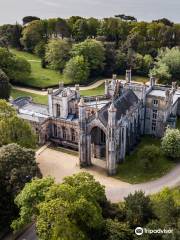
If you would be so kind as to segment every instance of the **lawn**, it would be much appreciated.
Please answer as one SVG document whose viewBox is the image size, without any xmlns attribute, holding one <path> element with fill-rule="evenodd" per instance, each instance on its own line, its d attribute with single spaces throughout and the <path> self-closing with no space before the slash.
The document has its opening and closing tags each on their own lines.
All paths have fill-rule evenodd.
<svg viewBox="0 0 180 240">
<path fill-rule="evenodd" d="M 80 91 L 81 96 L 92 96 L 103 95 L 104 93 L 104 88 L 105 88 L 104 84 L 100 85 L 99 87 L 88 90 L 86 90 Z"/>
<path fill-rule="evenodd" d="M 20 51 L 13 49 L 10 50 L 15 54 L 20 57 L 24 57 L 27 61 L 28 60 L 31 65 L 31 74 L 29 78 L 24 80 L 24 85 L 32 87 L 43 88 L 45 88 L 58 85 L 59 82 L 62 81 L 66 84 L 70 84 L 70 82 L 69 80 L 64 78 L 63 75 L 56 71 L 49 69 L 43 69 L 41 66 L 41 62 L 40 58 L 39 58 L 33 54 L 28 53 L 26 52 Z"/>
<path fill-rule="evenodd" d="M 154 169 L 148 171 L 144 171 L 144 169 L 141 169 L 138 156 L 139 150 L 143 147 L 147 145 L 151 145 L 153 144 L 157 146 L 160 146 L 160 140 L 149 136 L 144 136 L 139 144 L 131 154 L 127 156 L 124 163 L 119 165 L 118 168 L 118 172 L 116 176 L 115 177 L 123 181 L 135 184 L 138 183 L 146 182 L 152 180 L 154 180 L 164 175 L 170 171 L 175 165 L 176 164 L 169 160 L 164 156 L 162 154 L 158 160 L 158 162 L 154 168 Z"/>
<path fill-rule="evenodd" d="M 149 78 L 148 77 L 140 76 L 132 76 L 132 81 L 141 82 L 141 83 L 145 83 L 149 81 Z M 117 78 L 119 79 L 123 79 L 121 80 L 125 79 L 125 75 L 118 75 Z"/>
<path fill-rule="evenodd" d="M 69 79 L 65 79 L 63 75 L 57 71 L 49 69 L 43 69 L 41 66 L 41 59 L 35 55 L 23 51 L 19 51 L 15 49 L 11 49 L 11 52 L 15 54 L 20 57 L 22 57 L 29 61 L 29 62 L 31 65 L 31 69 L 32 71 L 30 77 L 24 81 L 23 85 L 31 87 L 40 88 L 46 88 L 58 85 L 59 81 L 63 81 L 65 85 L 72 84 L 72 83 Z M 138 76 L 134 76 L 133 75 L 132 80 L 140 82 L 147 82 L 148 80 L 148 78 L 146 77 Z M 123 75 L 117 77 L 120 79 L 125 79 L 125 76 L 121 76 Z M 95 80 L 103 79 L 100 77 Z M 91 79 L 91 81 L 94 81 L 94 79 Z M 87 95 L 89 94 L 88 92 Z"/>
<path fill-rule="evenodd" d="M 30 93 L 14 89 L 12 89 L 11 94 L 11 96 L 15 99 L 19 97 L 29 96 L 33 98 L 33 100 L 35 103 L 46 104 L 48 103 L 48 99 L 47 96 L 37 95 L 39 94 Z"/>
</svg>

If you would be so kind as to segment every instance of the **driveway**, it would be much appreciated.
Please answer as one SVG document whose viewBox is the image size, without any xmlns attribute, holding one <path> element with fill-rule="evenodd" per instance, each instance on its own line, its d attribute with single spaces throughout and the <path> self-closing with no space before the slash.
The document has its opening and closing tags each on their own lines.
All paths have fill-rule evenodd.
<svg viewBox="0 0 180 240">
<path fill-rule="evenodd" d="M 80 169 L 78 165 L 78 157 L 64 153 L 48 148 L 47 148 L 42 151 L 37 152 L 37 161 L 42 172 L 43 176 L 53 176 L 57 182 L 62 182 L 63 178 L 70 175 L 84 171 L 88 172 L 94 176 L 96 180 L 98 180 L 101 184 L 105 186 L 106 194 L 108 199 L 112 202 L 119 202 L 130 193 L 132 193 L 137 190 L 141 190 L 148 194 L 156 193 L 165 187 L 172 187 L 180 184 L 180 165 L 176 166 L 173 170 L 163 177 L 157 180 L 141 184 L 129 184 L 113 178 L 106 175 L 105 169 L 99 166 L 95 166 L 88 168 L 84 169 Z"/>
</svg>

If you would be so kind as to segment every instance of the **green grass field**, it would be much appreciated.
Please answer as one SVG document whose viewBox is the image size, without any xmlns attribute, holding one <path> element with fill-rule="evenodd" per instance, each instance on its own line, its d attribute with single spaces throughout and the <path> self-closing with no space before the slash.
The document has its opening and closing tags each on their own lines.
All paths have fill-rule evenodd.
<svg viewBox="0 0 180 240">
<path fill-rule="evenodd" d="M 104 89 L 105 87 L 103 83 L 102 85 L 101 85 L 98 87 L 93 89 L 80 91 L 81 96 L 92 96 L 103 95 L 104 93 Z"/>
<path fill-rule="evenodd" d="M 22 57 L 29 61 L 29 62 L 31 65 L 31 72 L 32 70 L 30 77 L 24 81 L 24 85 L 32 87 L 45 88 L 57 85 L 60 81 L 64 81 L 65 84 L 69 84 L 70 82 L 69 80 L 64 78 L 63 75 L 56 71 L 49 69 L 43 69 L 41 66 L 41 59 L 36 56 L 32 54 L 26 52 L 20 51 L 13 49 L 11 49 L 11 53 L 12 52 L 17 55 L 17 56 Z"/>
<path fill-rule="evenodd" d="M 11 94 L 11 96 L 15 99 L 19 97 L 22 97 L 29 96 L 33 98 L 33 100 L 35 103 L 46 104 L 48 103 L 48 100 L 47 96 L 38 95 L 38 94 L 29 93 L 27 92 L 14 89 L 12 89 Z"/>
<path fill-rule="evenodd" d="M 140 163 L 138 156 L 139 150 L 143 147 L 147 145 L 151 145 L 153 144 L 157 146 L 160 146 L 160 140 L 149 136 L 144 136 L 139 144 L 132 153 L 128 156 L 127 155 L 124 163 L 119 165 L 117 174 L 115 177 L 123 181 L 135 184 L 135 183 L 139 183 L 146 182 L 152 180 L 154 180 L 164 175 L 170 171 L 175 165 L 176 164 L 169 160 L 164 156 L 162 154 L 158 160 L 158 162 L 154 168 L 154 169 L 148 171 L 144 171 L 140 166 L 139 161 Z"/>
</svg>

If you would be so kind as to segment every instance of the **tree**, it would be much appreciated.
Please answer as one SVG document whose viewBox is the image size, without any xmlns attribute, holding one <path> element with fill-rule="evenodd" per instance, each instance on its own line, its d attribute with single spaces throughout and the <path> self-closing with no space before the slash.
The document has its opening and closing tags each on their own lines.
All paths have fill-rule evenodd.
<svg viewBox="0 0 180 240">
<path fill-rule="evenodd" d="M 161 147 L 163 152 L 166 156 L 171 158 L 174 159 L 179 159 L 180 157 L 180 131 L 179 129 L 175 129 L 167 128 L 164 137 L 162 138 Z"/>
<path fill-rule="evenodd" d="M 173 195 L 173 191 L 167 188 L 165 188 L 160 192 L 158 193 L 153 195 L 151 199 L 152 200 L 153 208 L 155 215 L 159 222 L 160 225 L 164 227 L 165 226 L 178 227 L 177 224 L 178 226 L 179 207 L 178 202 L 176 202 L 174 197 Z M 178 194 L 178 198 L 180 194 L 180 192 L 179 191 Z"/>
<path fill-rule="evenodd" d="M 169 68 L 166 64 L 157 62 L 155 66 L 151 71 L 150 69 L 150 75 L 156 76 L 159 80 L 165 82 L 169 81 L 172 76 L 171 76 Z"/>
<path fill-rule="evenodd" d="M 13 54 L 6 49 L 4 48 L 0 48 L 0 59 L 1 59 L 0 63 L 0 67 L 8 77 L 10 81 L 21 82 L 22 82 L 30 76 L 31 70 L 31 66 L 29 62 L 25 59 L 20 57 L 18 57 Z"/>
<path fill-rule="evenodd" d="M 69 79 L 74 83 L 85 83 L 87 80 L 89 76 L 89 70 L 88 63 L 85 61 L 83 56 L 78 56 L 71 58 L 66 64 L 64 71 L 64 76 L 68 79 Z"/>
<path fill-rule="evenodd" d="M 22 19 L 23 23 L 23 25 L 25 25 L 31 22 L 36 20 L 40 20 L 40 18 L 35 16 L 27 16 Z"/>
<path fill-rule="evenodd" d="M 105 230 L 105 234 L 106 238 L 104 239 L 111 240 L 132 240 L 133 238 L 133 231 L 129 226 L 127 223 L 118 222 L 117 220 L 107 219 L 106 222 Z"/>
<path fill-rule="evenodd" d="M 72 52 L 72 56 L 83 56 L 86 61 L 88 62 L 91 76 L 93 75 L 95 76 L 102 72 L 104 68 L 105 52 L 105 50 L 101 42 L 95 40 L 89 39 L 85 41 L 84 42 L 73 45 Z"/>
<path fill-rule="evenodd" d="M 140 150 L 138 154 L 138 156 L 140 160 L 140 164 L 141 168 L 145 171 L 150 171 L 154 168 L 157 167 L 158 161 L 160 156 L 160 152 L 159 148 L 154 145 L 149 145 L 145 146 L 141 149 Z"/>
<path fill-rule="evenodd" d="M 124 75 L 126 68 L 127 70 L 127 57 L 126 53 L 125 53 L 120 49 L 119 48 L 116 52 L 116 68 L 117 72 L 122 74 L 123 73 Z"/>
<path fill-rule="evenodd" d="M 53 39 L 49 41 L 46 48 L 45 58 L 49 65 L 52 69 L 58 70 L 62 72 L 64 68 L 66 63 L 69 59 L 70 57 L 70 53 L 71 47 L 70 43 L 65 40 L 57 39 Z"/>
<path fill-rule="evenodd" d="M 36 226 L 39 238 L 44 240 L 55 239 L 67 239 L 71 240 L 80 239 L 90 239 L 91 234 L 97 230 L 102 228 L 103 222 L 101 206 L 106 200 L 104 188 L 99 183 L 95 181 L 94 177 L 87 173 L 80 173 L 70 177 L 66 177 L 62 183 L 63 184 L 55 184 L 52 179 L 34 180 L 27 184 L 20 194 L 17 197 L 15 201 L 20 209 L 20 217 L 12 223 L 13 229 L 17 229 L 32 221 L 32 217 L 37 222 Z"/>
<path fill-rule="evenodd" d="M 3 40 L 5 45 L 6 44 L 8 45 L 6 46 L 18 48 L 20 49 L 21 47 L 20 41 L 22 30 L 22 26 L 16 23 L 15 25 L 7 24 L 0 26 L 0 37 L 1 41 Z"/>
<path fill-rule="evenodd" d="M 120 28 L 121 20 L 114 18 L 110 17 L 112 18 L 104 18 L 101 22 L 101 24 L 98 31 L 99 35 L 101 35 L 106 36 L 108 40 L 112 42 L 112 41 L 116 41 L 118 44 L 118 42 L 120 38 Z"/>
<path fill-rule="evenodd" d="M 87 20 L 88 28 L 89 35 L 92 39 L 93 38 L 97 36 L 98 29 L 100 25 L 100 21 L 97 19 L 92 17 Z"/>
<path fill-rule="evenodd" d="M 16 82 L 24 83 L 30 76 L 31 70 L 31 66 L 29 62 L 24 58 L 22 57 L 14 56 L 13 59 L 13 65 L 10 70 L 12 70 L 9 73 L 9 77 L 11 81 Z"/>
<path fill-rule="evenodd" d="M 76 41 L 83 41 L 87 38 L 89 34 L 89 30 L 87 20 L 83 18 L 81 19 L 79 19 L 74 23 L 73 28 L 73 37 L 74 37 Z"/>
<path fill-rule="evenodd" d="M 142 191 L 138 191 L 133 194 L 129 194 L 125 199 L 126 216 L 127 220 L 132 227 L 142 226 L 148 222 L 153 216 L 152 205 L 149 196 L 145 196 L 145 195 Z"/>
<path fill-rule="evenodd" d="M 69 27 L 66 21 L 66 20 L 59 18 L 56 20 L 55 29 L 57 35 L 58 35 L 63 39 L 64 37 L 68 37 L 70 36 L 70 32 Z"/>
<path fill-rule="evenodd" d="M 21 191 L 25 184 L 35 177 L 41 177 L 41 174 L 35 160 L 35 152 L 29 149 L 23 148 L 16 144 L 10 144 L 0 148 L 0 195 L 1 193 L 0 202 L 0 206 L 3 206 L 3 212 L 0 211 L 0 230 L 3 226 L 7 227 L 12 219 L 17 216 L 18 210 L 14 203 L 14 199 L 17 194 Z"/>
<path fill-rule="evenodd" d="M 164 76 L 165 78 L 166 79 L 170 79 L 170 77 L 175 78 L 173 79 L 178 79 L 180 74 L 180 49 L 179 47 L 175 47 L 171 49 L 167 48 L 164 50 L 159 51 L 158 57 L 157 58 L 157 62 L 153 70 L 153 73 L 157 75 L 162 81 Z"/>
<path fill-rule="evenodd" d="M 108 77 L 111 77 L 114 72 L 116 68 L 116 54 L 115 43 L 111 42 L 106 42 L 104 43 L 105 53 L 105 63 L 104 70 L 103 74 Z"/>
<path fill-rule="evenodd" d="M 118 14 L 120 15 L 115 15 L 116 18 L 119 18 L 126 21 L 132 21 L 137 22 L 137 19 L 136 18 L 132 16 L 128 16 L 124 14 Z"/>
<path fill-rule="evenodd" d="M 0 99 L 4 99 L 8 100 L 9 99 L 11 87 L 9 83 L 9 80 L 6 74 L 0 69 Z"/>
<path fill-rule="evenodd" d="M 33 52 L 35 48 L 36 45 L 43 40 L 45 34 L 43 21 L 39 20 L 37 20 L 30 22 L 24 29 L 23 27 L 21 42 L 25 49 L 26 50 L 30 52 Z"/>
<path fill-rule="evenodd" d="M 34 51 L 35 54 L 42 59 L 44 58 L 45 54 L 46 46 L 46 42 L 44 41 L 42 41 L 38 43 L 35 48 Z"/>
<path fill-rule="evenodd" d="M 17 143 L 22 146 L 25 147 L 31 148 L 35 148 L 36 144 L 36 136 L 29 123 L 18 117 L 13 107 L 12 107 L 4 100 L 0 100 L 0 146 L 5 145 L 11 143 Z"/>
<path fill-rule="evenodd" d="M 163 19 L 153 20 L 153 22 L 159 23 L 163 23 L 165 25 L 170 26 L 170 27 L 174 25 L 174 23 L 170 21 L 170 20 L 166 18 L 161 18 Z"/>
<path fill-rule="evenodd" d="M 47 192 L 54 183 L 54 179 L 48 177 L 46 178 L 40 179 L 36 179 L 26 184 L 22 191 L 17 196 L 15 200 L 15 204 L 20 208 L 20 217 L 16 220 L 13 221 L 12 225 L 13 229 L 20 229 L 27 224 L 31 222 L 34 217 L 38 212 L 38 205 L 45 200 L 45 196 Z"/>
</svg>

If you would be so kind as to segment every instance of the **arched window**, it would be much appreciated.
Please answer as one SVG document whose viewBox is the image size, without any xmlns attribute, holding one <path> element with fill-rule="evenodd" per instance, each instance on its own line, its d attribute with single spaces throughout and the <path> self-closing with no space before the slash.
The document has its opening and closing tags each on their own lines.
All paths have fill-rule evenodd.
<svg viewBox="0 0 180 240">
<path fill-rule="evenodd" d="M 66 132 L 66 128 L 64 127 L 63 126 L 62 131 L 63 139 L 66 140 L 67 136 Z"/>
<path fill-rule="evenodd" d="M 53 133 L 54 137 L 57 137 L 57 126 L 54 124 L 53 130 L 54 134 Z"/>
<path fill-rule="evenodd" d="M 58 104 L 56 104 L 56 117 L 60 117 L 60 105 Z"/>
<path fill-rule="evenodd" d="M 75 131 L 74 129 L 71 129 L 71 140 L 74 142 L 76 140 L 76 136 Z"/>
</svg>

